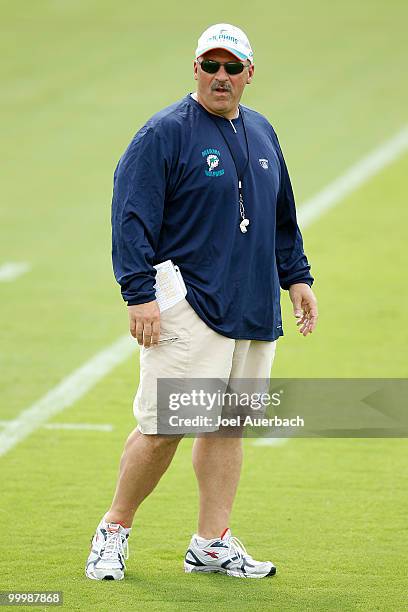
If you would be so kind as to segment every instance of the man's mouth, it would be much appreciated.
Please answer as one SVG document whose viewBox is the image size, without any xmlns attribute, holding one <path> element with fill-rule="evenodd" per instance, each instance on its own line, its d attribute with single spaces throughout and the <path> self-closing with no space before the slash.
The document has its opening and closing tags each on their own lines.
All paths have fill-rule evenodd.
<svg viewBox="0 0 408 612">
<path fill-rule="evenodd" d="M 223 83 L 219 84 L 216 80 L 212 85 L 211 90 L 221 94 L 226 94 L 230 93 L 231 89 L 228 83 Z"/>
</svg>

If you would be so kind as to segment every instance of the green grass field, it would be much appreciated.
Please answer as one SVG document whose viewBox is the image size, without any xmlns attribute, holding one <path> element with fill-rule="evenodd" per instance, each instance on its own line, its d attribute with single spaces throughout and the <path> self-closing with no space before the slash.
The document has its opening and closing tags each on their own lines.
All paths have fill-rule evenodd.
<svg viewBox="0 0 408 612">
<path fill-rule="evenodd" d="M 0 420 L 12 420 L 95 354 L 127 332 L 127 312 L 112 274 L 110 259 L 110 203 L 113 167 L 134 133 L 151 114 L 194 89 L 191 68 L 196 38 L 209 23 L 229 20 L 246 29 L 255 50 L 256 74 L 242 101 L 267 115 L 279 134 L 299 203 L 305 201 L 407 125 L 408 82 L 406 78 L 408 6 L 403 1 L 377 2 L 258 2 L 240 6 L 228 0 L 219 6 L 159 2 L 147 7 L 135 2 L 40 0 L 20 3 L 1 2 L 0 49 L 1 53 L 2 175 L 0 266 L 6 262 L 29 262 L 32 270 L 12 282 L 0 283 L 2 326 L 0 337 Z M 63 590 L 65 610 L 219 610 L 239 607 L 244 610 L 386 610 L 407 611 L 407 444 L 405 439 L 295 439 L 280 447 L 257 446 L 245 440 L 246 460 L 231 527 L 256 558 L 271 558 L 279 568 L 277 577 L 267 581 L 244 581 L 216 575 L 196 576 L 183 574 L 182 558 L 196 524 L 197 492 L 190 460 L 191 440 L 185 440 L 158 489 L 143 505 L 134 522 L 127 579 L 119 583 L 86 581 L 83 570 L 91 534 L 111 499 L 123 442 L 134 425 L 131 406 L 138 381 L 137 355 L 119 366 L 72 406 L 51 420 L 55 423 L 103 423 L 113 425 L 113 432 L 48 430 L 40 427 L 0 459 L 0 590 Z M 276 377 L 408 377 L 406 320 L 408 255 L 406 250 L 408 156 L 404 155 L 378 173 L 304 231 L 305 246 L 315 274 L 321 316 L 318 330 L 307 340 L 297 335 L 287 296 L 283 294 L 285 337 L 280 340 L 273 372 Z"/>
</svg>

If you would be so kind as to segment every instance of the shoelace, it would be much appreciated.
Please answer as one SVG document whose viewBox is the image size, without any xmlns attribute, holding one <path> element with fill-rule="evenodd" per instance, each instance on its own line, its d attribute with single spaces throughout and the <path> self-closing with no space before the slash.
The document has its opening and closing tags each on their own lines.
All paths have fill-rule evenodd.
<svg viewBox="0 0 408 612">
<path fill-rule="evenodd" d="M 105 559 L 116 558 L 116 554 L 118 553 L 126 560 L 128 559 L 129 553 L 128 541 L 127 538 L 123 538 L 119 532 L 107 532 L 107 538 L 105 544 L 104 551 L 103 555 Z"/>
<path fill-rule="evenodd" d="M 237 538 L 231 535 L 228 541 L 229 548 L 228 553 L 231 558 L 233 552 L 238 556 L 238 561 L 244 560 L 244 556 L 250 559 L 250 555 L 247 552 L 242 542 Z"/>
</svg>

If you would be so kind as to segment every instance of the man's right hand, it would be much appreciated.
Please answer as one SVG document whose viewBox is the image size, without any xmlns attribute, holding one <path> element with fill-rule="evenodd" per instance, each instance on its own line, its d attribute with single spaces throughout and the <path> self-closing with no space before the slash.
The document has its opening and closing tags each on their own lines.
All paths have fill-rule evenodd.
<svg viewBox="0 0 408 612">
<path fill-rule="evenodd" d="M 158 345 L 160 333 L 160 311 L 156 300 L 142 304 L 128 306 L 130 334 L 137 339 L 139 345 L 142 345 L 147 348 L 153 345 Z"/>
</svg>

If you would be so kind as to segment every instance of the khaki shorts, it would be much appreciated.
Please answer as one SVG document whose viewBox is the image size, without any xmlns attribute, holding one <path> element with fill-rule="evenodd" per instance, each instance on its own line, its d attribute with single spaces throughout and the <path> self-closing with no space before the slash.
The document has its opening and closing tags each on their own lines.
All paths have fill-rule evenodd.
<svg viewBox="0 0 408 612">
<path fill-rule="evenodd" d="M 161 327 L 159 345 L 140 349 L 140 380 L 133 406 L 134 414 L 138 422 L 138 429 L 145 434 L 157 434 L 157 378 L 214 378 L 227 380 L 231 378 L 269 378 L 276 348 L 276 341 L 236 340 L 223 336 L 207 326 L 185 299 L 161 313 L 160 320 Z"/>
</svg>

